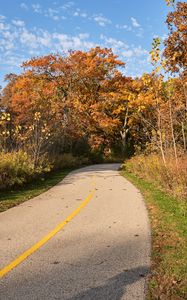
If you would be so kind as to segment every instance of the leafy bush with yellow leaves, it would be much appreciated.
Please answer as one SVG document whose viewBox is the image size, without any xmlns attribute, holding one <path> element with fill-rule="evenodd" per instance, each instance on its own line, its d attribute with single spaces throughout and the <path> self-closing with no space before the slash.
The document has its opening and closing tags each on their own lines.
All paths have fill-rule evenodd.
<svg viewBox="0 0 187 300">
<path fill-rule="evenodd" d="M 31 159 L 27 153 L 23 151 L 16 151 L 18 152 L 14 152 L 8 153 L 0 152 L 0 189 L 5 189 L 10 188 L 16 186 L 20 186 L 38 176 L 39 175 L 50 171 L 50 166 L 46 166 L 41 165 L 36 167 L 35 168 Z"/>
</svg>

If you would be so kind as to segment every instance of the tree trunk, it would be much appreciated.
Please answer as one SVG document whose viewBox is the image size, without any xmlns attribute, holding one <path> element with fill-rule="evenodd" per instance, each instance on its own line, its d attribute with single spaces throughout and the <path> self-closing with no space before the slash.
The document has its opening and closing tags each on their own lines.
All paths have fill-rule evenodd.
<svg viewBox="0 0 187 300">
<path fill-rule="evenodd" d="M 184 122 L 181 123 L 182 127 L 182 131 L 183 141 L 183 147 L 185 153 L 187 149 L 186 139 L 184 126 Z"/>
<path fill-rule="evenodd" d="M 158 109 L 158 124 L 159 140 L 159 145 L 162 157 L 163 162 L 165 167 L 166 167 L 166 162 L 165 155 L 163 147 L 162 133 L 161 129 L 162 131 L 161 124 L 161 114 L 159 106 Z"/>
<path fill-rule="evenodd" d="M 128 124 L 127 126 L 128 120 L 128 112 L 129 110 L 127 106 L 127 109 L 124 121 L 123 127 L 121 131 L 120 132 L 121 137 L 122 141 L 122 146 L 123 146 L 122 150 L 122 154 L 125 155 L 127 148 L 127 135 L 129 131 L 129 128 L 127 128 Z"/>
<path fill-rule="evenodd" d="M 170 121 L 171 131 L 172 135 L 173 145 L 174 152 L 176 164 L 177 170 L 178 168 L 178 157 L 176 143 L 174 132 L 173 119 L 172 112 L 172 108 L 171 97 L 169 94 L 169 107 Z"/>
</svg>

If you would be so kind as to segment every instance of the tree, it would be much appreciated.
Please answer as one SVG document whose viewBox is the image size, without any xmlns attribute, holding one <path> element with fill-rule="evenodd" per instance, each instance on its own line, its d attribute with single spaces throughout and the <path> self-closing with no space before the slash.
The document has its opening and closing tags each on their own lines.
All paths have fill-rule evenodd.
<svg viewBox="0 0 187 300">
<path fill-rule="evenodd" d="M 91 142 L 91 146 L 95 147 L 93 143 L 104 146 L 108 146 L 111 142 L 115 129 L 118 124 L 118 120 L 113 117 L 108 107 L 110 103 L 108 95 L 113 89 L 119 74 L 118 67 L 125 65 L 113 54 L 111 49 L 102 49 L 97 47 L 87 52 L 77 51 L 69 52 L 68 56 L 50 55 L 31 59 L 23 64 L 24 72 L 12 83 L 8 99 L 3 99 L 9 109 L 13 109 L 15 116 L 15 122 L 21 126 L 23 135 L 26 143 L 30 141 L 34 153 L 46 150 L 53 149 L 52 151 L 57 151 L 58 144 L 59 151 L 63 151 L 68 142 L 71 149 L 73 141 L 85 136 Z M 39 159 L 38 153 L 35 157 Z M 47 132 L 47 137 L 44 136 Z"/>
<path fill-rule="evenodd" d="M 167 17 L 166 22 L 168 26 L 169 31 L 169 35 L 167 39 L 166 39 L 164 43 L 165 45 L 164 54 L 163 54 L 166 60 L 166 64 L 167 70 L 172 72 L 173 73 L 178 73 L 182 74 L 182 72 L 184 76 L 187 76 L 187 3 L 185 2 L 177 2 L 175 11 L 169 13 Z"/>
</svg>

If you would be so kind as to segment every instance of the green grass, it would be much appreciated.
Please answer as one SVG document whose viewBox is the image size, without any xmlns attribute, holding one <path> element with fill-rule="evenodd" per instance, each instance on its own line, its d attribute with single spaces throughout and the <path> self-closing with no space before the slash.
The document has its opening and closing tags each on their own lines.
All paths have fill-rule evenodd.
<svg viewBox="0 0 187 300">
<path fill-rule="evenodd" d="M 142 192 L 148 209 L 151 222 L 152 232 L 152 271 L 149 280 L 149 286 L 147 299 L 155 299 L 172 300 L 187 299 L 187 225 L 186 206 L 185 202 L 174 198 L 168 195 L 164 192 L 160 190 L 151 183 L 139 178 L 126 170 L 121 172 L 123 176 L 129 180 Z"/>
<path fill-rule="evenodd" d="M 1 191 L 0 194 L 0 212 L 4 211 L 23 202 L 36 196 L 44 192 L 62 180 L 71 170 L 72 169 L 67 169 L 65 170 L 59 171 L 51 173 L 46 176 L 45 177 L 36 179 L 35 181 L 27 184 L 23 187 L 18 189 L 6 191 Z"/>
</svg>

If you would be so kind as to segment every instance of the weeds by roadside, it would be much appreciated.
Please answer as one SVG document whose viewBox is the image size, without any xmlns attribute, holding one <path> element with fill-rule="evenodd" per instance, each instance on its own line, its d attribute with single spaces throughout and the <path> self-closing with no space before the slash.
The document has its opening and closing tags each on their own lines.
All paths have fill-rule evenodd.
<svg viewBox="0 0 187 300">
<path fill-rule="evenodd" d="M 166 165 L 163 164 L 163 160 L 159 155 L 155 154 L 149 155 L 141 155 L 133 157 L 125 163 L 125 168 L 130 172 L 132 172 L 141 178 L 143 178 L 149 181 L 154 182 L 157 186 L 171 195 L 179 199 L 180 202 L 187 203 L 187 156 L 184 155 L 178 158 L 178 165 L 176 165 L 175 160 L 173 156 L 167 156 Z"/>
</svg>

